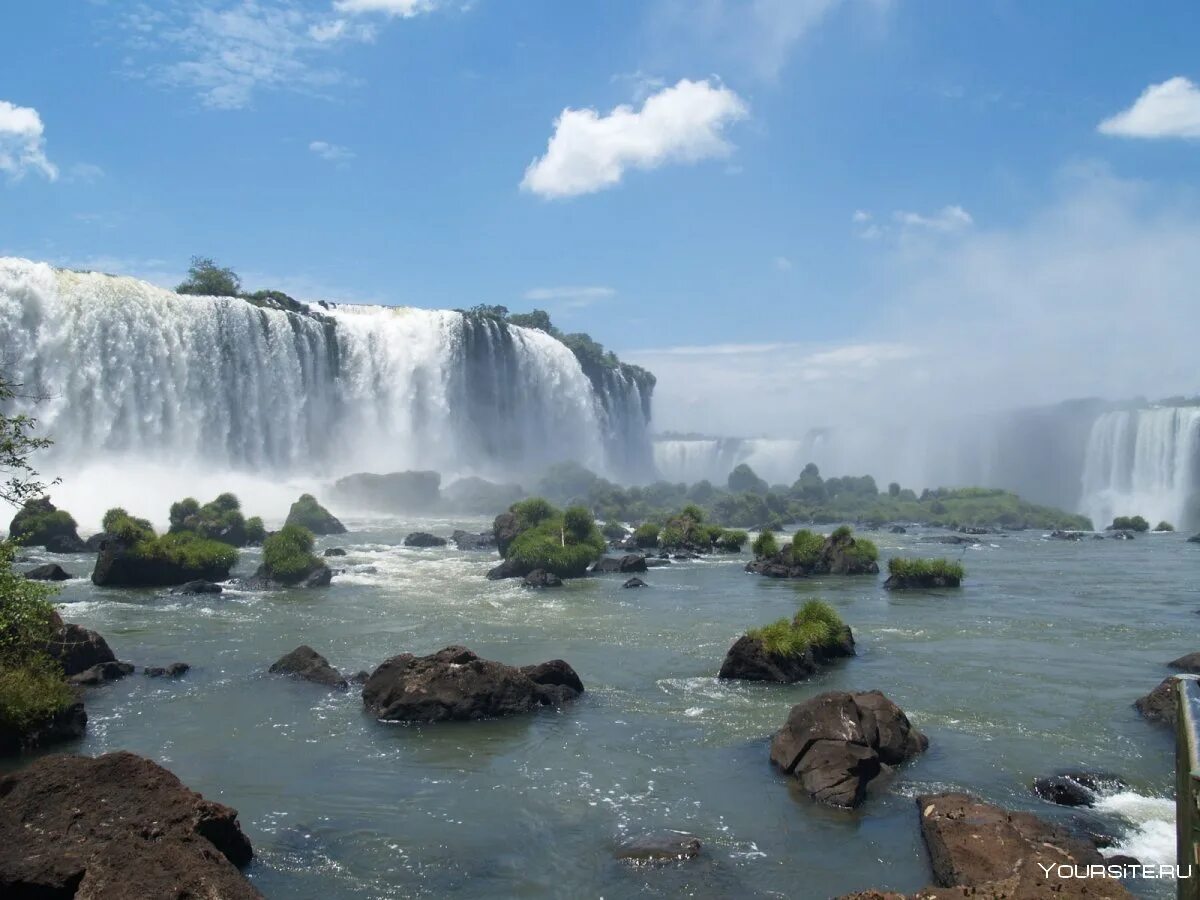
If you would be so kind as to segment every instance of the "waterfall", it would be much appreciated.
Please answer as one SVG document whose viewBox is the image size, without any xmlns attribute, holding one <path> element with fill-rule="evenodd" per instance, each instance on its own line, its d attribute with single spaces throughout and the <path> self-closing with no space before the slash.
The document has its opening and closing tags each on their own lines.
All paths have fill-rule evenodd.
<svg viewBox="0 0 1200 900">
<path fill-rule="evenodd" d="M 1099 416 L 1093 425 L 1087 447 L 1082 480 L 1083 495 L 1082 510 L 1101 529 L 1117 515 L 1141 515 L 1154 525 L 1162 519 L 1182 527 L 1198 524 L 1195 494 L 1200 490 L 1200 407 L 1164 407 L 1148 409 L 1111 411 Z"/>
<path fill-rule="evenodd" d="M 649 397 L 616 370 L 599 391 L 569 348 L 545 333 L 451 311 L 321 304 L 308 315 L 257 306 L 242 299 L 182 296 L 131 278 L 59 270 L 26 260 L 0 259 L 0 372 L 24 386 L 16 409 L 39 418 L 39 431 L 55 441 L 49 457 L 61 474 L 98 459 L 132 458 L 214 470 L 328 478 L 349 472 L 432 468 L 451 474 L 511 475 L 534 472 L 548 464 L 571 458 L 611 477 L 627 477 L 626 466 L 649 465 Z"/>
</svg>

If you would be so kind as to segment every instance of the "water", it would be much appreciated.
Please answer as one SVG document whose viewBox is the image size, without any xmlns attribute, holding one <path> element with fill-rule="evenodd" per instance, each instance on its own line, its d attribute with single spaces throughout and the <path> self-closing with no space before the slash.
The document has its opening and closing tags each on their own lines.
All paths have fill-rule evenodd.
<svg viewBox="0 0 1200 900">
<path fill-rule="evenodd" d="M 103 633 L 121 658 L 143 665 L 187 661 L 194 669 L 179 682 L 135 677 L 88 693 L 90 725 L 81 753 L 129 749 L 159 760 L 197 791 L 235 806 L 258 854 L 248 874 L 267 896 L 295 898 L 644 896 L 825 897 L 869 886 L 911 891 L 929 882 L 913 797 L 922 792 L 964 788 L 996 802 L 1066 819 L 1073 814 L 1035 799 L 1030 780 L 1064 766 L 1100 769 L 1124 776 L 1130 792 L 1107 798 L 1091 815 L 1145 862 L 1168 862 L 1173 854 L 1171 732 L 1142 721 L 1129 704 L 1169 674 L 1162 663 L 1196 649 L 1197 549 L 1178 535 L 1145 536 L 1133 541 L 1052 542 L 1033 532 L 995 537 L 968 551 L 919 543 L 916 535 L 875 535 L 885 557 L 893 552 L 962 555 L 969 577 L 959 592 L 887 594 L 879 577 L 773 581 L 742 573 L 743 556 L 651 569 L 646 590 L 623 590 L 618 576 L 577 581 L 558 591 L 533 592 L 482 578 L 493 558 L 446 549 L 412 550 L 397 546 L 409 530 L 485 526 L 483 520 L 347 520 L 352 533 L 320 542 L 351 551 L 328 591 L 176 597 L 157 591 L 98 590 L 82 579 L 65 584 L 64 616 Z M 360 698 L 265 674 L 272 660 L 307 642 L 348 674 L 403 651 L 426 653 L 456 642 L 489 657 L 520 665 L 562 656 L 579 671 L 588 691 L 574 706 L 517 719 L 420 727 L 379 724 L 363 714 Z M 767 760 L 768 741 L 793 704 L 827 689 L 884 689 L 931 738 L 931 749 L 855 813 L 828 810 L 795 795 Z M 714 678 L 726 649 L 745 628 L 786 615 L 815 594 L 829 599 L 855 631 L 860 654 L 807 683 L 791 686 L 721 683 Z M 706 843 L 703 861 L 662 870 L 630 870 L 611 858 L 622 838 L 665 827 L 691 831 Z M 90 559 L 31 554 L 80 573 Z M 1144 896 L 1169 896 L 1172 885 L 1148 882 L 1131 886 Z M 258 564 L 254 551 L 244 553 L 239 572 Z"/>
</svg>

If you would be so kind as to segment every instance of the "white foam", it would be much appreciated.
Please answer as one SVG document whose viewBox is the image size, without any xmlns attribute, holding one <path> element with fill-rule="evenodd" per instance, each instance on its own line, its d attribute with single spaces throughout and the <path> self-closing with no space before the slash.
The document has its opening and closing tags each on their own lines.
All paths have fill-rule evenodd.
<svg viewBox="0 0 1200 900">
<path fill-rule="evenodd" d="M 1097 811 L 1113 814 L 1130 823 L 1131 827 L 1120 844 L 1105 851 L 1108 856 L 1119 854 L 1131 856 L 1146 865 L 1171 865 L 1175 863 L 1176 849 L 1176 809 L 1174 801 L 1166 798 L 1145 796 L 1132 791 L 1126 791 L 1101 798 L 1096 805 Z"/>
</svg>

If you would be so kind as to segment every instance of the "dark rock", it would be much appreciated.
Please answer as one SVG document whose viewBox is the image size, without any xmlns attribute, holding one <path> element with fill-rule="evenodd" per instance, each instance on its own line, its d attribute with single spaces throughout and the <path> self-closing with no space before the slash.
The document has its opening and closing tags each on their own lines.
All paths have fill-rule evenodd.
<svg viewBox="0 0 1200 900">
<path fill-rule="evenodd" d="M 358 473 L 341 478 L 333 486 L 335 496 L 347 507 L 395 513 L 420 512 L 435 509 L 440 501 L 440 474 L 434 471 L 406 471 L 386 474 Z"/>
<path fill-rule="evenodd" d="M 1074 807 L 1091 806 L 1103 795 L 1114 793 L 1127 789 L 1127 783 L 1118 776 L 1109 773 L 1068 770 L 1049 776 L 1035 779 L 1033 785 L 1034 792 L 1043 799 L 1058 805 Z"/>
<path fill-rule="evenodd" d="M 452 646 L 425 657 L 403 654 L 387 660 L 374 671 L 364 687 L 362 696 L 366 710 L 381 720 L 430 722 L 489 718 L 530 712 L 540 706 L 558 704 L 577 696 L 582 686 L 572 669 L 560 661 L 522 669 L 483 659 L 464 647 Z"/>
<path fill-rule="evenodd" d="M 505 556 L 510 545 L 519 534 L 519 523 L 516 515 L 511 512 L 505 512 L 496 516 L 493 525 L 493 533 L 500 556 Z"/>
<path fill-rule="evenodd" d="M 1082 540 L 1086 536 L 1085 532 L 1066 530 L 1055 530 L 1050 533 L 1049 538 L 1056 540 L 1075 541 Z"/>
<path fill-rule="evenodd" d="M 45 564 L 25 572 L 24 575 L 27 579 L 45 581 L 61 581 L 68 580 L 73 577 L 60 566 L 56 564 Z"/>
<path fill-rule="evenodd" d="M 64 511 L 58 510 L 47 496 L 26 501 L 11 521 L 8 531 L 10 539 L 15 543 L 26 546 L 42 546 L 51 552 L 62 553 L 82 552 L 85 543 L 78 536 L 76 522 Z"/>
<path fill-rule="evenodd" d="M 329 548 L 324 551 L 323 556 L 327 558 L 332 557 L 344 557 L 347 555 L 347 551 L 342 548 Z"/>
<path fill-rule="evenodd" d="M 948 588 L 956 588 L 961 586 L 961 578 L 950 574 L 936 575 L 900 575 L 892 574 L 882 583 L 885 590 L 908 590 L 917 589 L 922 590 Z"/>
<path fill-rule="evenodd" d="M 623 588 L 642 588 L 648 586 L 646 582 L 637 576 L 633 576 L 623 583 Z"/>
<path fill-rule="evenodd" d="M 646 558 L 639 554 L 627 554 L 619 558 L 611 557 L 603 557 L 593 564 L 589 571 L 594 574 L 646 572 L 647 568 Z"/>
<path fill-rule="evenodd" d="M 894 525 L 890 527 L 889 532 L 893 534 L 906 534 L 908 529 L 904 526 L 898 525 Z"/>
<path fill-rule="evenodd" d="M 187 673 L 190 669 L 190 665 L 182 662 L 175 662 L 166 667 L 145 667 L 143 674 L 148 677 L 168 677 L 172 678 L 179 677 Z"/>
<path fill-rule="evenodd" d="M 47 538 L 42 544 L 48 552 L 60 554 L 72 554 L 86 552 L 86 543 L 76 535 L 58 534 Z"/>
<path fill-rule="evenodd" d="M 862 559 L 854 550 L 857 540 L 852 533 L 836 531 L 825 538 L 819 553 L 809 560 L 798 561 L 792 557 L 790 543 L 781 548 L 777 554 L 766 558 L 756 558 L 745 566 L 746 571 L 773 578 L 795 578 L 829 574 L 843 575 L 876 574 L 880 571 L 876 561 Z"/>
<path fill-rule="evenodd" d="M 699 839 L 687 833 L 671 831 L 637 837 L 622 844 L 615 853 L 616 858 L 637 865 L 646 865 L 678 862 L 695 858 L 701 851 L 702 845 Z"/>
<path fill-rule="evenodd" d="M 1111 539 L 1118 540 L 1135 540 L 1135 533 L 1131 530 L 1114 530 L 1109 532 L 1107 536 Z"/>
<path fill-rule="evenodd" d="M 237 582 L 242 589 L 249 590 L 265 590 L 291 588 L 316 588 L 329 586 L 333 576 L 333 570 L 324 563 L 314 558 L 315 563 L 307 573 L 297 581 L 282 582 L 275 579 L 265 563 L 260 566 L 251 578 L 242 579 Z"/>
<path fill-rule="evenodd" d="M 348 682 L 359 685 L 366 684 L 370 677 L 370 673 L 364 670 L 361 670 L 352 675 Z"/>
<path fill-rule="evenodd" d="M 523 577 L 531 571 L 527 564 L 522 563 L 512 559 L 504 559 L 496 566 L 489 570 L 486 577 L 490 580 L 499 580 L 517 577 Z"/>
<path fill-rule="evenodd" d="M 676 552 L 672 555 L 672 559 L 683 561 L 697 560 L 702 558 L 702 555 L 698 553 L 690 551 Z"/>
<path fill-rule="evenodd" d="M 343 690 L 348 688 L 348 683 L 336 669 L 332 667 L 324 657 L 307 645 L 302 645 L 284 656 L 269 667 L 269 673 L 284 674 L 330 687 Z"/>
<path fill-rule="evenodd" d="M 563 583 L 560 577 L 553 573 L 540 569 L 535 569 L 524 577 L 523 582 L 524 586 L 535 588 L 561 587 Z"/>
<path fill-rule="evenodd" d="M 86 730 L 87 716 L 83 701 L 77 696 L 67 706 L 46 717 L 19 728 L 8 724 L 0 723 L 0 757 L 13 756 L 81 738 Z M 0 808 L 4 803 L 0 797 Z M 0 850 L 0 859 L 4 854 Z"/>
<path fill-rule="evenodd" d="M 1200 674 L 1200 652 L 1193 652 L 1180 657 L 1167 663 L 1168 667 L 1192 674 Z"/>
<path fill-rule="evenodd" d="M 115 655 L 103 637 L 94 632 L 75 624 L 61 624 L 56 630 L 46 648 L 47 654 L 61 665 L 65 675 L 69 677 L 83 672 L 97 665 L 116 661 Z"/>
<path fill-rule="evenodd" d="M 461 530 L 455 530 L 452 534 L 452 540 L 460 550 L 469 551 L 489 551 L 497 548 L 497 540 L 495 534 L 487 532 L 479 533 L 468 532 Z"/>
<path fill-rule="evenodd" d="M 810 647 L 801 655 L 769 653 L 760 638 L 742 635 L 728 651 L 718 674 L 718 678 L 791 683 L 806 679 L 816 672 L 819 667 L 835 659 L 855 656 L 855 645 L 851 629 L 846 625 L 836 644 L 823 647 Z"/>
<path fill-rule="evenodd" d="M 851 693 L 835 691 L 824 693 L 792 708 L 785 726 L 771 739 L 770 760 L 785 773 L 793 776 L 812 798 L 825 804 L 847 808 L 858 806 L 865 797 L 868 784 L 882 773 L 924 751 L 928 745 L 928 739 L 912 726 L 903 711 L 878 691 Z"/>
<path fill-rule="evenodd" d="M 1177 702 L 1176 679 L 1173 675 L 1164 680 L 1147 695 L 1135 701 L 1134 706 L 1148 721 L 1174 726 L 1177 718 Z"/>
<path fill-rule="evenodd" d="M 925 543 L 937 543 L 953 545 L 976 545 L 980 543 L 979 539 L 958 535 L 937 535 L 933 536 L 919 537 L 919 541 Z"/>
<path fill-rule="evenodd" d="M 121 679 L 134 672 L 134 666 L 128 663 L 117 661 L 110 661 L 100 663 L 67 678 L 70 683 L 77 686 L 97 686 Z"/>
<path fill-rule="evenodd" d="M 333 572 L 328 566 L 323 565 L 312 570 L 297 586 L 308 588 L 326 587 L 330 585 L 332 580 Z"/>
<path fill-rule="evenodd" d="M 1142 865 L 1137 858 L 1123 854 L 1117 854 L 1103 858 L 1106 865 L 1114 865 L 1126 867 L 1139 867 Z"/>
<path fill-rule="evenodd" d="M 236 811 L 187 789 L 172 773 L 148 760 L 125 751 L 93 758 L 55 755 L 36 760 L 24 769 L 0 778 L 0 895 L 16 898 L 103 898 L 107 900 L 145 900 L 149 898 L 248 900 L 262 896 L 236 869 L 252 859 L 252 846 L 239 827 Z"/>
<path fill-rule="evenodd" d="M 228 580 L 231 568 L 223 565 L 188 565 L 160 558 L 139 556 L 134 554 L 130 545 L 117 537 L 105 541 L 99 554 L 92 575 L 92 582 L 98 586 L 131 587 L 156 587 L 180 585 L 196 580 L 216 582 Z"/>
<path fill-rule="evenodd" d="M 219 585 L 209 581 L 201 580 L 195 580 L 186 583 L 178 587 L 171 589 L 170 593 L 177 595 L 208 594 L 219 594 L 223 592 L 223 588 Z"/>
<path fill-rule="evenodd" d="M 348 531 L 342 523 L 310 494 L 303 494 L 290 508 L 284 525 L 296 525 L 304 528 L 316 535 L 344 534 Z"/>
<path fill-rule="evenodd" d="M 439 537 L 429 533 L 423 532 L 415 532 L 409 534 L 404 540 L 404 546 L 421 548 L 440 547 L 446 546 L 448 542 L 445 538 Z"/>
<path fill-rule="evenodd" d="M 99 532 L 90 536 L 84 540 L 84 550 L 87 552 L 98 552 L 102 548 L 103 544 L 110 536 L 104 532 Z"/>
<path fill-rule="evenodd" d="M 672 565 L 672 561 L 669 559 L 651 557 L 644 560 L 647 567 L 663 567 Z"/>
</svg>

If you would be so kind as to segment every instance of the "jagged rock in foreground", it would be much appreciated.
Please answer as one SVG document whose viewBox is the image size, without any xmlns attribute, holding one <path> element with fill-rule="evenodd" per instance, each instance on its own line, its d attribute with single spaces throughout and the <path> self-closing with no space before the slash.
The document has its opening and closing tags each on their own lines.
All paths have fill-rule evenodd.
<svg viewBox="0 0 1200 900">
<path fill-rule="evenodd" d="M 793 683 L 810 677 L 821 667 L 838 658 L 855 656 L 855 645 L 851 629 L 846 625 L 835 643 L 823 646 L 810 646 L 801 654 L 783 654 L 770 652 L 760 638 L 745 633 L 728 650 L 718 674 L 718 678 L 787 683 Z"/>
<path fill-rule="evenodd" d="M 252 860 L 252 847 L 239 826 L 235 809 L 208 800 L 184 786 L 173 774 L 149 760 L 125 751 L 94 758 L 58 755 L 41 758 L 20 771 L 0 778 L 0 896 L 19 898 L 93 898 L 107 900 L 145 900 L 149 898 L 219 898 L 223 900 L 247 900 L 262 896 L 237 869 Z"/>
<path fill-rule="evenodd" d="M 323 656 L 307 645 L 301 645 L 278 660 L 270 666 L 268 672 L 276 674 L 283 674 L 341 690 L 348 689 L 348 683 L 336 668 L 332 667 Z"/>
<path fill-rule="evenodd" d="M 481 658 L 464 647 L 452 646 L 425 657 L 403 654 L 388 659 L 372 673 L 362 692 L 365 709 L 378 719 L 392 721 L 429 722 L 491 718 L 529 712 L 541 706 L 558 705 L 574 699 L 583 691 L 582 682 L 568 664 L 560 660 L 519 668 Z"/>
<path fill-rule="evenodd" d="M 1117 879 L 1098 877 L 1061 877 L 1058 866 L 1067 866 L 1066 872 L 1105 862 L 1098 852 L 1059 826 L 1053 825 L 1029 813 L 1008 811 L 965 794 L 951 793 L 917 797 L 923 839 L 928 849 L 935 886 L 911 894 L 912 900 L 946 900 L 969 897 L 979 900 L 1037 900 L 1041 898 L 1129 898 L 1133 897 Z M 840 900 L 904 900 L 904 895 L 892 892 L 869 891 L 845 896 Z"/>
<path fill-rule="evenodd" d="M 1165 679 L 1147 695 L 1135 701 L 1134 706 L 1147 721 L 1174 726 L 1177 718 L 1176 680 L 1173 675 Z"/>
<path fill-rule="evenodd" d="M 911 725 L 903 711 L 879 691 L 856 693 L 835 691 L 824 693 L 792 708 L 786 723 L 771 741 L 770 760 L 785 773 L 793 776 L 812 799 L 829 805 L 849 808 L 858 806 L 865 798 L 868 784 L 879 776 L 924 751 L 928 745 L 928 739 Z"/>
</svg>

